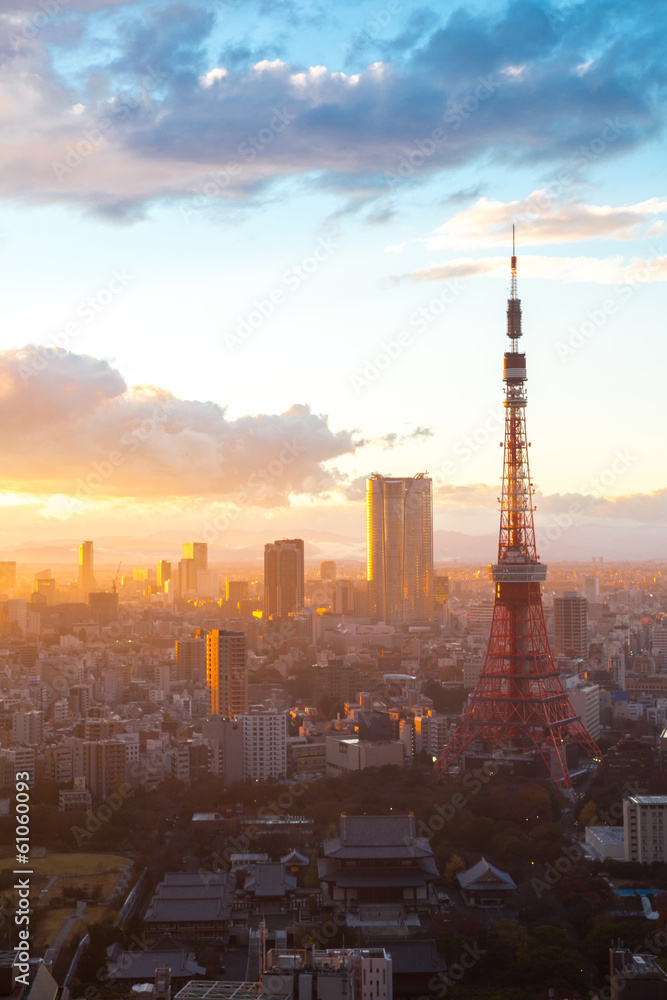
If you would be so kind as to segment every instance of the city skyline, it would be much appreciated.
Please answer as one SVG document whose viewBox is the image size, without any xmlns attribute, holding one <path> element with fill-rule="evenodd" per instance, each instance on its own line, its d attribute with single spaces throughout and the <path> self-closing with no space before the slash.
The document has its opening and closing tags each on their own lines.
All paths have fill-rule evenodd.
<svg viewBox="0 0 667 1000">
<path fill-rule="evenodd" d="M 616 557 L 636 542 L 647 557 L 667 555 L 663 439 L 656 419 L 665 349 L 659 319 L 665 264 L 659 97 L 659 46 L 647 29 L 650 6 L 569 5 L 491 4 L 484 11 L 443 4 L 417 15 L 399 2 L 326 11 L 311 3 L 253 17 L 254 4 L 183 4 L 170 22 L 164 3 L 133 0 L 114 4 L 7 7 L 0 20 L 8 55 L 3 112 L 8 139 L 0 188 L 5 274 L 0 360 L 6 433 L 0 457 L 6 474 L 0 546 L 8 559 L 24 544 L 102 537 L 129 541 L 179 530 L 222 549 L 239 547 L 238 531 L 295 538 L 326 533 L 363 541 L 363 484 L 368 474 L 432 476 L 436 530 L 492 537 L 496 518 L 502 398 L 495 362 L 511 225 L 515 221 L 529 343 L 538 533 L 573 521 L 569 536 L 596 554 Z M 627 352 L 629 325 L 642 331 L 640 350 Z"/>
</svg>

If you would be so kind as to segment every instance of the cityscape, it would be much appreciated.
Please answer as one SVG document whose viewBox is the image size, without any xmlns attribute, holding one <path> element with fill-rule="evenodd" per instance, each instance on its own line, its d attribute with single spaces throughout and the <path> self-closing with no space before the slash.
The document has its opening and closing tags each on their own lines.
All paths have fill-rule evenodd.
<svg viewBox="0 0 667 1000">
<path fill-rule="evenodd" d="M 667 519 L 663 420 L 665 348 L 664 38 L 662 5 L 522 0 L 324 3 L 307 0 L 10 0 L 0 10 L 2 278 L 0 561 L 0 1000 L 667 1000 Z"/>
</svg>

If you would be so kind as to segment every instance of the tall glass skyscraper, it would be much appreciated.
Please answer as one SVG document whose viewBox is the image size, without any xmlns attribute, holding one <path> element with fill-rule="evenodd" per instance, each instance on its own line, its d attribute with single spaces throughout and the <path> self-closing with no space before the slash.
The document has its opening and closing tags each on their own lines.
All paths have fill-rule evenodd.
<svg viewBox="0 0 667 1000">
<path fill-rule="evenodd" d="M 393 624 L 407 624 L 430 620 L 433 610 L 433 555 L 432 480 L 423 474 L 406 478 L 385 477 L 374 473 L 367 480 L 367 569 L 369 612 L 371 617 Z"/>
</svg>

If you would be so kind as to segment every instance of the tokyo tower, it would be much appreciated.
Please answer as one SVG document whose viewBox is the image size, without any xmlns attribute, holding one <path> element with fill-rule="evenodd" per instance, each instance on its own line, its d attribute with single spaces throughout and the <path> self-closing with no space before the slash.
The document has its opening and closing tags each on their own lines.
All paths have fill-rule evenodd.
<svg viewBox="0 0 667 1000">
<path fill-rule="evenodd" d="M 554 663 L 548 641 L 541 598 L 541 584 L 546 578 L 547 566 L 540 563 L 536 550 L 533 511 L 533 486 L 530 479 L 525 414 L 526 357 L 518 348 L 521 336 L 521 302 L 517 295 L 517 261 L 513 237 L 513 254 L 511 260 L 511 292 L 507 308 L 507 331 L 511 348 L 504 354 L 505 410 L 505 430 L 498 561 L 488 568 L 496 590 L 491 630 L 483 671 L 462 718 L 436 765 L 437 771 L 446 772 L 468 748 L 521 754 L 537 749 L 554 781 L 566 791 L 572 787 L 566 756 L 566 745 L 574 740 L 590 758 L 601 758 L 598 747 L 571 706 Z"/>
</svg>

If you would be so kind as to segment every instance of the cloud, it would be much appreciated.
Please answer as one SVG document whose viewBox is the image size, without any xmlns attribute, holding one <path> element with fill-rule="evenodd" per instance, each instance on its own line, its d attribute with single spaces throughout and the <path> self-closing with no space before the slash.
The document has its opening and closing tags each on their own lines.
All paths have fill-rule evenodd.
<svg viewBox="0 0 667 1000">
<path fill-rule="evenodd" d="M 645 259 L 637 259 L 624 263 L 621 256 L 607 258 L 569 257 L 557 257 L 522 255 L 519 260 L 520 278 L 545 278 L 567 283 L 580 282 L 589 282 L 606 285 L 643 283 L 667 281 L 667 252 L 661 249 L 661 255 Z M 508 255 L 483 258 L 454 258 L 433 266 L 415 271 L 395 281 L 408 280 L 418 282 L 426 282 L 486 276 L 497 276 L 506 277 L 508 273 Z"/>
<path fill-rule="evenodd" d="M 159 497 L 212 495 L 236 499 L 244 493 L 248 504 L 269 506 L 287 504 L 291 494 L 319 495 L 338 486 L 338 473 L 324 466 L 335 458 L 354 452 L 357 446 L 350 431 L 331 431 L 326 417 L 312 413 L 307 405 L 295 404 L 282 414 L 260 414 L 229 420 L 218 403 L 183 400 L 155 387 L 128 387 L 119 372 L 105 361 L 52 348 L 31 347 L 0 352 L 0 421 L 4 429 L 0 449 L 5 489 L 36 493 L 59 493 L 71 495 Z"/>
<path fill-rule="evenodd" d="M 97 4 L 94 14 L 82 8 L 50 19 L 33 37 L 12 41 L 12 17 L 0 19 L 0 120 L 5 138 L 0 156 L 0 197 L 43 203 L 71 203 L 112 217 L 137 218 L 148 204 L 164 201 L 190 201 L 212 172 L 227 175 L 210 200 L 235 201 L 259 197 L 267 185 L 298 176 L 302 183 L 386 196 L 397 182 L 419 183 L 431 174 L 492 158 L 496 163 L 559 165 L 599 142 L 608 118 L 622 123 L 599 157 L 617 155 L 649 140 L 660 128 L 664 82 L 661 25 L 665 15 L 647 0 L 630 5 L 614 0 L 588 0 L 555 20 L 529 0 L 515 0 L 494 13 L 457 9 L 443 26 L 422 12 L 392 39 L 375 41 L 375 59 L 351 74 L 333 66 L 286 63 L 271 44 L 254 50 L 250 43 L 216 41 L 216 5 Z M 69 70 L 63 77 L 60 56 L 66 51 Z M 90 49 L 95 48 L 97 63 L 90 71 Z M 583 73 L 591 49 L 596 57 Z M 72 116 L 74 104 L 85 109 Z"/>
<path fill-rule="evenodd" d="M 626 240 L 641 238 L 665 231 L 665 222 L 657 217 L 667 213 L 667 198 L 655 197 L 636 204 L 616 206 L 587 204 L 577 197 L 565 198 L 546 189 L 534 191 L 524 199 L 509 202 L 495 201 L 482 197 L 476 203 L 453 216 L 436 229 L 426 242 L 430 249 L 457 247 L 483 248 L 500 246 L 507 247 L 512 225 L 516 222 L 520 247 L 561 243 L 599 238 Z"/>
<path fill-rule="evenodd" d="M 660 489 L 651 492 L 610 496 L 600 495 L 599 490 L 594 493 L 580 493 L 556 494 L 537 497 L 542 518 L 547 513 L 552 516 L 575 512 L 575 517 L 589 520 L 610 519 L 622 521 L 628 524 L 654 526 L 658 525 L 667 526 L 667 489 Z"/>
</svg>

